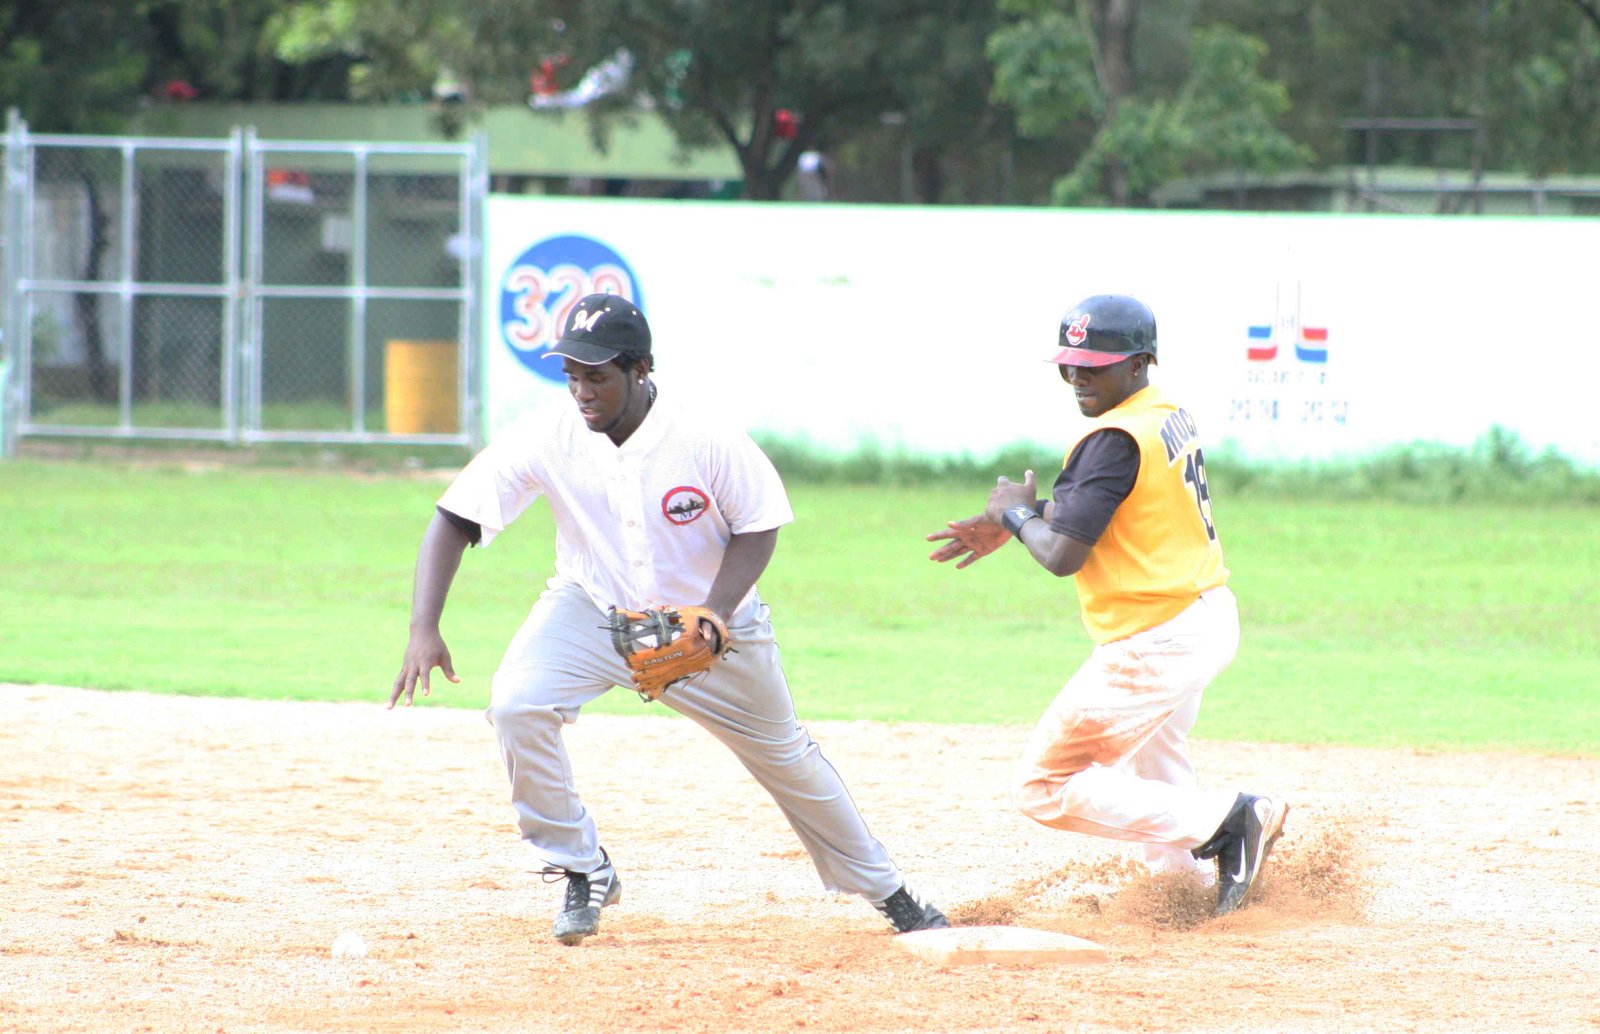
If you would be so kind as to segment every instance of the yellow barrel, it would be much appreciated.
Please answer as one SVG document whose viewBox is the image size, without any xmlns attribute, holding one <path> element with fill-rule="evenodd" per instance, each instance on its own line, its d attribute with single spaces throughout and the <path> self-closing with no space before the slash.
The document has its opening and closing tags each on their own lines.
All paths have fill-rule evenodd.
<svg viewBox="0 0 1600 1034">
<path fill-rule="evenodd" d="M 385 353 L 385 413 L 388 432 L 395 434 L 454 433 L 459 430 L 458 394 L 458 346 L 454 340 L 388 340 Z"/>
</svg>

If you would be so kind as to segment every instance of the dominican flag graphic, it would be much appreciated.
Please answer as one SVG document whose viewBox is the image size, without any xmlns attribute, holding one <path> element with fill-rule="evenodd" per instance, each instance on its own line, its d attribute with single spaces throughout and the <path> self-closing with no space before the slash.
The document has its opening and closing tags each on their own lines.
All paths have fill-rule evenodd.
<svg viewBox="0 0 1600 1034">
<path fill-rule="evenodd" d="M 1324 327 L 1308 327 L 1301 322 L 1300 285 L 1296 283 L 1291 290 L 1279 289 L 1274 322 L 1269 324 L 1253 325 L 1248 328 L 1249 344 L 1246 357 L 1251 361 L 1267 362 L 1278 358 L 1281 344 L 1292 343 L 1294 357 L 1301 362 L 1312 364 L 1326 364 L 1328 360 L 1328 329 Z M 1285 305 L 1285 295 L 1293 296 L 1294 302 L 1292 309 Z"/>
<path fill-rule="evenodd" d="M 1326 364 L 1328 357 L 1327 341 L 1328 333 L 1327 328 L 1300 327 L 1294 338 L 1294 353 L 1297 359 L 1305 363 Z M 1247 354 L 1249 361 L 1270 361 L 1276 358 L 1279 352 L 1279 345 L 1272 332 L 1273 328 L 1269 325 L 1249 326 L 1250 343 Z"/>
</svg>

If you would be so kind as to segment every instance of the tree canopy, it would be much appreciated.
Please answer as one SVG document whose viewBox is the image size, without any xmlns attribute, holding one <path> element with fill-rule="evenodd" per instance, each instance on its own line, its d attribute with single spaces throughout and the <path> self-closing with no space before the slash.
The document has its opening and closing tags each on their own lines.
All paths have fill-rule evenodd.
<svg viewBox="0 0 1600 1034">
<path fill-rule="evenodd" d="M 1058 204 L 1109 203 L 1119 205 L 1145 202 L 1156 187 L 1178 177 L 1227 170 L 1272 172 L 1309 163 L 1311 151 L 1288 136 L 1276 123 L 1291 105 L 1285 87 L 1261 74 L 1260 65 L 1268 50 L 1265 42 L 1225 25 L 1193 28 L 1184 48 L 1165 47 L 1165 74 L 1143 75 L 1135 55 L 1136 0 L 1101 0 L 1065 5 L 1047 0 L 1003 0 L 1003 6 L 1017 17 L 991 36 L 989 54 L 996 70 L 994 99 L 1015 108 L 1022 133 L 1051 139 L 1088 126 L 1089 142 L 1079 150 L 1070 172 L 1055 182 L 1051 197 Z"/>
<path fill-rule="evenodd" d="M 134 0 L 116 5 L 90 0 L 17 0 L 0 4 L 0 103 L 19 110 L 35 130 L 49 132 L 116 132 L 141 105 L 173 101 L 225 101 L 342 99 L 349 95 L 348 69 L 355 63 L 349 54 L 286 56 L 281 52 L 282 34 L 296 5 L 285 0 Z"/>
<path fill-rule="evenodd" d="M 484 104 L 570 105 L 602 145 L 620 121 L 648 116 L 665 120 L 681 149 L 726 148 L 737 156 L 749 198 L 779 198 L 803 151 L 821 148 L 844 153 L 862 172 L 856 197 L 1138 206 L 1174 178 L 1226 171 L 1263 172 L 1341 164 L 1364 157 L 1352 119 L 1398 118 L 1470 121 L 1476 133 L 1387 133 L 1376 141 L 1381 162 L 1520 171 L 1532 175 L 1600 172 L 1600 4 L 1593 0 L 1412 0 L 894 0 L 288 0 L 55 0 L 0 3 L 0 99 L 41 131 L 107 132 L 144 103 L 317 99 L 386 102 L 450 97 L 438 110 L 455 131 Z"/>
</svg>

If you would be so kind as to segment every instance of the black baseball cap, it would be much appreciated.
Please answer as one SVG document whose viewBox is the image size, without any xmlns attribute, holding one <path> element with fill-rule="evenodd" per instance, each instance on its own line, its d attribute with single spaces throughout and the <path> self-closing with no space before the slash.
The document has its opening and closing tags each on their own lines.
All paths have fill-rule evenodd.
<svg viewBox="0 0 1600 1034">
<path fill-rule="evenodd" d="M 629 300 L 618 295 L 600 293 L 586 296 L 579 301 L 568 317 L 561 337 L 546 354 L 568 357 L 586 365 L 597 366 L 623 355 L 647 359 L 651 354 L 651 335 L 648 324 L 641 310 Z"/>
</svg>

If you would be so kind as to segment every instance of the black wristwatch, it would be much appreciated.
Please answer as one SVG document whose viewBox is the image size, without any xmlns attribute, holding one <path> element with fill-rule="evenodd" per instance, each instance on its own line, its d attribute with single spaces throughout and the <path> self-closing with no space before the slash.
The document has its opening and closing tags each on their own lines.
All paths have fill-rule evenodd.
<svg viewBox="0 0 1600 1034">
<path fill-rule="evenodd" d="M 1032 507 L 1025 505 L 1015 505 L 1006 509 L 1002 515 L 1002 526 L 1014 536 L 1019 535 L 1022 525 L 1031 519 L 1035 519 L 1039 516 Z"/>
</svg>

